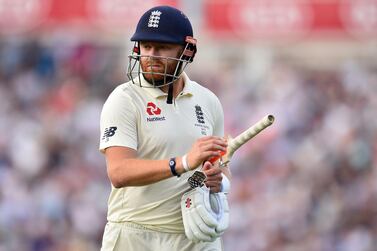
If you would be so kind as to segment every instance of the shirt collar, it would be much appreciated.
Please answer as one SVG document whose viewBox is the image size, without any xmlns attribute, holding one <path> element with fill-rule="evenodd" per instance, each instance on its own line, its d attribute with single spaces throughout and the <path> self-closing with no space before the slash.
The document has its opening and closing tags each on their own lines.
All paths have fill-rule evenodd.
<svg viewBox="0 0 377 251">
<path fill-rule="evenodd" d="M 182 97 L 184 95 L 192 96 L 193 94 L 193 86 L 192 82 L 189 78 L 185 72 L 183 72 L 182 75 L 184 83 L 184 87 L 181 93 Z"/>
<path fill-rule="evenodd" d="M 153 86 L 153 85 L 146 81 L 142 75 L 140 78 L 142 87 L 146 92 L 156 99 L 164 97 L 167 97 L 168 94 L 163 92 L 161 89 L 154 87 Z M 193 90 L 192 81 L 190 80 L 185 72 L 184 71 L 181 75 L 182 79 L 183 77 L 184 87 L 180 95 L 182 96 L 189 95 L 187 96 L 192 96 L 193 94 Z M 138 82 L 138 78 L 135 82 L 137 84 Z"/>
</svg>

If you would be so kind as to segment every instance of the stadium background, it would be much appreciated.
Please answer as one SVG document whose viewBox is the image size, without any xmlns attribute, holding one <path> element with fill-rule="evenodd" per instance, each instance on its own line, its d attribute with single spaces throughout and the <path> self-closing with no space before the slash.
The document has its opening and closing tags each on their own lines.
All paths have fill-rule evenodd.
<svg viewBox="0 0 377 251">
<path fill-rule="evenodd" d="M 99 139 L 99 114 L 104 100 L 115 86 L 126 81 L 127 56 L 131 49 L 130 36 L 140 15 L 148 8 L 160 4 L 169 4 L 182 9 L 192 20 L 195 35 L 199 40 L 197 57 L 188 71 L 192 79 L 204 84 L 218 95 L 224 106 L 227 133 L 235 135 L 268 112 L 276 115 L 276 123 L 235 154 L 232 165 L 233 185 L 230 195 L 231 225 L 224 237 L 226 250 L 253 251 L 375 251 L 377 246 L 377 36 L 377 1 L 373 0 L 239 0 L 235 1 L 215 0 L 145 0 L 0 0 L 0 251 L 74 251 L 99 250 L 105 219 L 109 182 L 106 175 L 104 158 L 97 151 Z"/>
</svg>

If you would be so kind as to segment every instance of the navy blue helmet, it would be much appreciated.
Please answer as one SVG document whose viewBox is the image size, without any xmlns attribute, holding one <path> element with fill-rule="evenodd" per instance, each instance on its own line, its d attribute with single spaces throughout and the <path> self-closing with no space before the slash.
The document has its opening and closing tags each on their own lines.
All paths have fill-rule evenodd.
<svg viewBox="0 0 377 251">
<path fill-rule="evenodd" d="M 135 44 L 132 53 L 129 57 L 128 76 L 133 83 L 145 87 L 150 87 L 152 86 L 142 84 L 141 77 L 143 76 L 146 81 L 154 87 L 160 87 L 170 85 L 168 93 L 172 92 L 172 84 L 179 79 L 187 64 L 192 62 L 197 50 L 196 44 L 196 40 L 193 36 L 193 31 L 191 23 L 185 14 L 178 9 L 168 6 L 157 6 L 145 12 L 140 19 L 137 25 L 136 30 L 131 39 Z M 173 58 L 151 55 L 142 55 L 140 51 L 140 42 L 149 42 L 166 43 L 182 45 L 182 50 L 178 56 Z M 148 69 L 142 69 L 140 62 L 142 60 L 166 62 L 175 62 L 175 70 L 169 72 L 165 64 L 165 71 L 161 72 L 154 72 L 152 68 Z M 170 94 L 168 96 L 168 103 L 172 102 Z M 148 79 L 144 76 L 152 76 Z"/>
<path fill-rule="evenodd" d="M 193 30 L 190 22 L 186 15 L 178 9 L 168 6 L 160 6 L 152 8 L 143 14 L 138 23 L 134 34 L 131 38 L 131 41 L 142 41 L 161 42 L 186 45 L 186 36 L 193 37 Z"/>
</svg>

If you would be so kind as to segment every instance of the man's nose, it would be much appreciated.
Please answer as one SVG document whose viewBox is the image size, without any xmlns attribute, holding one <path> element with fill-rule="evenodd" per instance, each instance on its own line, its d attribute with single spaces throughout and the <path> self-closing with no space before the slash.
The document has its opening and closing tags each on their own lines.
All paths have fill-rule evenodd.
<svg viewBox="0 0 377 251">
<path fill-rule="evenodd" d="M 156 47 L 152 47 L 149 51 L 149 56 L 160 56 L 160 52 L 159 51 Z"/>
</svg>

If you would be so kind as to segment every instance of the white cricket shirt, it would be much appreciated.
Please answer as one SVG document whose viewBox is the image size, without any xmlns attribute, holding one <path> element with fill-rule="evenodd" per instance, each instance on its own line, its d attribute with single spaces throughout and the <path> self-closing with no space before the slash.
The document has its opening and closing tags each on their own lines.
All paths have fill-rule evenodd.
<svg viewBox="0 0 377 251">
<path fill-rule="evenodd" d="M 101 153 L 107 148 L 113 146 L 120 146 L 127 147 L 137 150 L 138 158 L 155 160 L 181 156 L 188 152 L 192 145 L 198 138 L 209 135 L 224 136 L 224 119 L 222 107 L 217 97 L 208 89 L 191 80 L 183 72 L 184 88 L 172 104 L 166 104 L 167 94 L 156 88 L 143 88 L 138 85 L 128 82 L 120 85 L 110 94 L 103 107 L 100 124 L 101 130 L 100 149 Z M 108 221 L 115 222 L 129 221 L 144 225 L 148 228 L 164 232 L 184 232 L 180 206 L 180 200 L 184 192 L 188 191 L 189 187 L 187 180 L 193 171 L 182 174 L 179 179 L 172 177 L 150 185 L 125 187 L 117 189 L 113 187 L 108 202 Z M 149 84 L 142 77 L 143 85 Z"/>
</svg>

